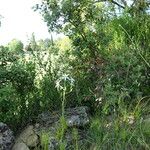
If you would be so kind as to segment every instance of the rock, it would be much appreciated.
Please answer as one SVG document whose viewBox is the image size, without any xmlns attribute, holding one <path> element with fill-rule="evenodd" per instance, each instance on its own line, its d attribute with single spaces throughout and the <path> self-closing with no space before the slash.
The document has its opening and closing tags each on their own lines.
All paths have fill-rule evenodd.
<svg viewBox="0 0 150 150">
<path fill-rule="evenodd" d="M 43 126 L 48 127 L 55 123 L 59 120 L 60 116 L 61 116 L 59 112 L 55 112 L 51 113 L 49 111 L 45 111 L 47 112 L 44 112 L 38 116 L 38 117 L 37 121 L 40 126 Z"/>
<path fill-rule="evenodd" d="M 89 118 L 88 108 L 83 106 L 82 107 L 70 108 L 65 110 L 65 114 L 66 128 L 64 132 L 63 139 L 64 142 L 65 140 L 65 148 L 66 150 L 70 150 L 75 146 L 74 141 L 75 141 L 74 136 L 72 132 L 75 127 L 77 131 L 78 141 L 77 139 L 79 146 L 83 145 L 84 142 L 85 144 L 86 134 L 86 133 L 83 128 L 87 125 L 88 125 L 90 121 Z M 58 137 L 60 136 L 58 135 L 61 131 L 62 126 L 61 128 L 60 121 L 61 113 L 59 112 L 54 112 L 52 113 L 48 112 L 44 112 L 38 116 L 38 121 L 34 129 L 35 131 L 40 137 L 42 139 L 44 133 L 44 138 L 47 143 L 47 139 L 48 140 L 48 144 L 49 150 L 55 150 L 59 149 L 60 142 L 61 142 Z M 82 130 L 81 128 L 82 126 Z"/>
<path fill-rule="evenodd" d="M 0 150 L 11 150 L 12 147 L 14 143 L 14 139 L 13 132 L 11 131 L 7 125 L 1 122 L 0 123 Z"/>
<path fill-rule="evenodd" d="M 71 108 L 65 110 L 65 115 L 66 123 L 68 127 L 81 127 L 87 125 L 89 123 L 89 119 L 88 108 L 84 106 L 81 107 Z M 38 120 L 39 124 L 44 125 L 46 127 L 50 126 L 54 123 L 58 122 L 61 116 L 61 113 L 59 112 L 49 113 L 51 112 L 45 112 L 43 113 L 38 116 Z"/>
<path fill-rule="evenodd" d="M 34 135 L 29 136 L 26 142 L 26 145 L 30 147 L 36 147 L 38 145 L 39 141 L 38 137 L 35 133 Z"/>
<path fill-rule="evenodd" d="M 13 150 L 30 150 L 26 144 L 22 142 L 18 143 L 15 143 L 15 144 L 12 149 Z"/>
<path fill-rule="evenodd" d="M 34 128 L 31 124 L 30 126 L 26 127 L 17 138 L 15 142 L 15 143 L 19 143 L 23 142 L 24 143 L 29 147 L 36 147 L 38 145 L 39 141 L 37 134 L 34 132 Z"/>
<path fill-rule="evenodd" d="M 60 120 L 61 116 L 61 112 L 57 111 L 56 111 L 52 113 L 48 111 L 41 114 L 38 117 L 36 124 L 34 125 L 27 126 L 19 135 L 15 140 L 15 144 L 12 150 L 29 150 L 29 148 L 34 149 L 41 146 L 44 150 L 46 148 L 45 145 L 47 145 L 49 150 L 58 150 L 61 143 L 65 144 L 65 149 L 68 150 L 74 149 L 76 142 L 81 146 L 81 145 L 85 144 L 86 134 L 84 127 L 89 123 L 89 119 L 88 108 L 83 106 L 83 107 L 70 108 L 65 110 L 65 120 L 63 126 L 62 125 Z M 62 127 L 64 127 L 63 135 L 61 134 L 62 130 Z M 74 129 L 76 129 L 76 133 L 75 134 L 73 133 Z"/>
<path fill-rule="evenodd" d="M 66 118 L 66 122 L 68 127 L 82 127 L 88 124 L 89 123 L 89 119 L 88 108 L 86 107 L 78 107 L 71 109 L 67 109 L 65 114 Z"/>
</svg>

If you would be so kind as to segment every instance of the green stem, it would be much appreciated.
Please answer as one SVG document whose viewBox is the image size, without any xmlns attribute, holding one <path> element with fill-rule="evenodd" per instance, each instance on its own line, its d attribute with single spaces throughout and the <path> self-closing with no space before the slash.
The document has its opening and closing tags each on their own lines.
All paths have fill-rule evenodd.
<svg viewBox="0 0 150 150">
<path fill-rule="evenodd" d="M 66 89 L 65 84 L 64 82 L 64 86 L 62 98 L 62 117 L 64 117 L 65 109 L 64 111 L 65 105 L 65 99 Z"/>
</svg>

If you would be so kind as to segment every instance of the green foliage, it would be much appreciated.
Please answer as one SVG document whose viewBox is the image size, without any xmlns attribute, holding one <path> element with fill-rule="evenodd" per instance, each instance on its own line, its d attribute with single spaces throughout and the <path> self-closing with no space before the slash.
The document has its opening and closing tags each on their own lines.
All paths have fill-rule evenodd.
<svg viewBox="0 0 150 150">
<path fill-rule="evenodd" d="M 68 63 L 71 68 L 69 72 L 76 81 L 76 85 L 72 92 L 66 97 L 73 96 L 77 101 L 72 105 L 80 105 L 85 104 L 91 107 L 92 111 L 98 111 L 94 108 L 100 109 L 109 110 L 109 107 L 117 107 L 120 95 L 123 95 L 123 101 L 126 101 L 126 105 L 140 97 L 148 96 L 149 92 L 149 70 L 150 65 L 148 60 L 149 56 L 149 15 L 146 9 L 148 8 L 147 1 L 133 3 L 130 5 L 125 1 L 116 2 L 114 1 L 108 1 L 108 5 L 102 2 L 88 1 L 83 0 L 81 1 L 76 0 L 74 1 L 67 0 L 58 2 L 57 0 L 48 1 L 44 0 L 41 5 L 36 5 L 36 10 L 39 10 L 47 24 L 50 31 L 55 31 L 67 35 L 71 41 L 72 46 L 71 51 L 68 52 L 71 59 L 66 59 L 65 64 Z M 63 58 L 68 57 L 67 53 L 64 52 Z M 101 104 L 97 104 L 99 99 Z M 66 73 L 69 69 L 65 68 Z M 99 108 L 95 107 L 96 104 Z M 117 8 L 121 8 L 121 11 Z"/>
<path fill-rule="evenodd" d="M 1 84 L 0 86 L 0 90 L 1 110 L 1 117 L 0 117 L 4 122 L 9 123 L 16 124 L 21 121 L 21 117 L 23 119 L 27 117 L 28 113 L 29 106 L 31 102 L 30 101 L 30 93 L 33 92 L 34 88 L 34 80 L 35 76 L 34 65 L 33 63 L 25 63 L 21 60 L 21 56 L 19 59 L 19 55 L 18 52 L 14 53 L 14 51 L 9 51 L 7 47 L 1 47 L 0 52 L 1 55 L 0 60 L 0 80 Z"/>
<path fill-rule="evenodd" d="M 18 40 L 12 40 L 6 47 L 0 46 L 0 105 L 1 103 L 0 118 L 5 122 L 11 124 L 17 128 L 16 125 L 20 125 L 23 120 L 34 120 L 37 114 L 45 110 L 49 110 L 62 109 L 62 114 L 64 114 L 64 108 L 85 105 L 89 106 L 93 115 L 97 114 L 101 119 L 93 120 L 90 128 L 89 133 L 94 144 L 91 149 L 126 149 L 149 148 L 147 141 L 147 135 L 141 131 L 140 126 L 140 106 L 143 102 L 146 106 L 144 114 L 149 114 L 148 105 L 149 107 L 150 64 L 149 60 L 150 56 L 150 27 L 150 19 L 148 9 L 148 0 L 134 2 L 130 5 L 125 1 L 108 1 L 105 3 L 100 1 L 86 0 L 65 0 L 61 1 L 55 0 L 43 0 L 41 5 L 36 5 L 36 10 L 39 10 L 47 24 L 50 32 L 56 32 L 66 34 L 64 38 L 55 40 L 49 39 L 37 41 L 33 33 L 30 40 L 24 51 L 22 42 Z M 62 127 L 58 136 L 61 141 L 60 149 L 64 149 L 66 143 L 62 140 L 65 132 L 65 126 L 62 121 Z M 129 116 L 133 116 L 138 120 L 132 129 L 127 121 Z M 107 116 L 114 116 L 111 128 L 107 128 L 108 123 Z M 74 130 L 75 144 L 76 149 L 79 149 L 77 142 L 77 134 Z"/>
<path fill-rule="evenodd" d="M 89 142 L 90 148 L 88 148 L 92 150 L 94 149 L 98 150 L 99 149 L 103 150 L 108 149 L 118 149 L 116 150 L 122 149 L 126 149 L 124 150 L 131 149 L 135 150 L 138 149 L 148 149 L 150 148 L 149 141 L 148 137 L 141 128 L 141 124 L 140 115 L 142 111 L 140 108 L 140 114 L 136 116 L 135 115 L 137 110 L 131 110 L 128 108 L 126 108 L 122 107 L 121 109 L 127 111 L 122 111 L 122 114 L 117 116 L 115 113 L 115 115 L 107 116 L 104 115 L 103 117 L 102 114 L 100 119 L 99 116 L 97 116 L 91 120 L 93 121 L 92 122 L 89 131 Z"/>
<path fill-rule="evenodd" d="M 20 41 L 16 39 L 13 39 L 12 41 L 8 43 L 8 47 L 9 51 L 16 53 L 14 54 L 23 53 L 23 43 Z"/>
<path fill-rule="evenodd" d="M 49 134 L 45 132 L 43 132 L 42 131 L 41 139 L 40 143 L 41 141 L 42 150 L 48 150 L 49 148 L 48 149 L 49 143 Z"/>
<path fill-rule="evenodd" d="M 40 90 L 39 88 L 40 94 L 40 105 L 42 110 L 56 110 L 57 108 L 61 108 L 61 100 L 60 95 L 56 88 L 55 87 L 56 84 L 55 84 L 54 80 L 51 80 L 51 79 L 48 75 L 44 77 L 40 84 Z"/>
<path fill-rule="evenodd" d="M 75 128 L 73 128 L 72 135 L 73 133 L 74 144 L 74 148 L 75 150 L 79 150 L 78 139 L 78 130 Z"/>
</svg>

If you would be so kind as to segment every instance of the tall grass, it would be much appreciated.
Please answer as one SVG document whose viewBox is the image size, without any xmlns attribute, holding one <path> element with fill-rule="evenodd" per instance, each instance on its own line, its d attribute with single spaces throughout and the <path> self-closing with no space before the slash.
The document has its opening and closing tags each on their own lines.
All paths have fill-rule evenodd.
<svg viewBox="0 0 150 150">
<path fill-rule="evenodd" d="M 137 103 L 137 104 L 134 108 L 132 107 L 125 107 L 121 106 L 120 111 L 117 113 L 110 115 L 109 116 L 104 114 L 104 115 L 99 116 L 99 115 L 96 116 L 92 119 L 90 128 L 88 132 L 89 132 L 89 134 L 88 141 L 91 146 L 90 145 L 90 150 L 149 150 L 150 148 L 150 135 L 145 134 L 145 130 L 149 130 L 148 129 L 144 129 L 143 120 L 142 122 L 142 117 L 141 117 L 144 111 L 143 107 L 140 107 L 139 103 Z"/>
</svg>

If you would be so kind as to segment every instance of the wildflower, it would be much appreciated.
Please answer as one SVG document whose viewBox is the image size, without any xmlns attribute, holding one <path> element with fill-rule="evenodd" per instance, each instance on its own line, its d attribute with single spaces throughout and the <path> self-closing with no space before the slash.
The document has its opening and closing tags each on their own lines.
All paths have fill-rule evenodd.
<svg viewBox="0 0 150 150">
<path fill-rule="evenodd" d="M 60 78 L 56 80 L 56 86 L 55 86 L 58 90 L 62 90 L 66 89 L 66 84 L 69 84 L 70 86 L 70 92 L 74 84 L 75 80 L 71 77 L 70 78 L 68 74 L 63 74 Z M 65 83 L 65 84 L 64 85 L 64 83 Z"/>
</svg>

